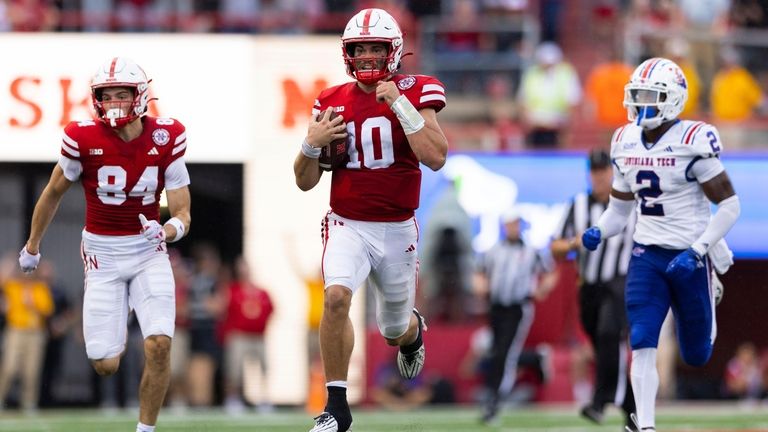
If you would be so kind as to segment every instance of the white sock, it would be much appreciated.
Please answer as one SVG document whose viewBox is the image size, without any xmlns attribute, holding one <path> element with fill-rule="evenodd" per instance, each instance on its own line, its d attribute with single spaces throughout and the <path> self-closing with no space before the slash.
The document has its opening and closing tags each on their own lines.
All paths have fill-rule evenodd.
<svg viewBox="0 0 768 432">
<path fill-rule="evenodd" d="M 154 432 L 155 428 L 154 424 L 153 426 L 142 424 L 144 423 L 139 422 L 136 428 L 136 432 Z"/>
<path fill-rule="evenodd" d="M 330 387 L 332 386 L 337 387 L 341 387 L 346 389 L 348 387 L 347 382 L 348 381 L 344 381 L 338 380 L 340 381 L 331 381 L 326 383 L 326 387 Z"/>
<path fill-rule="evenodd" d="M 655 428 L 655 402 L 659 384 L 659 378 L 656 364 L 657 348 L 645 348 L 632 351 L 631 381 L 635 398 L 639 428 Z"/>
</svg>

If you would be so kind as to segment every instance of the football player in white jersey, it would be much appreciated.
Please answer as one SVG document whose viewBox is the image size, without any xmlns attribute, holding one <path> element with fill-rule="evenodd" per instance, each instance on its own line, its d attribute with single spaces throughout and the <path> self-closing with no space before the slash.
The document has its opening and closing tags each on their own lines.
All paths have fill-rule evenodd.
<svg viewBox="0 0 768 432">
<path fill-rule="evenodd" d="M 86 219 L 82 237 L 81 252 L 85 270 L 85 290 L 83 306 L 83 331 L 88 357 L 98 375 L 111 375 L 117 372 L 125 347 L 128 312 L 134 310 L 144 337 L 145 365 L 139 391 L 140 412 L 136 432 L 153 432 L 170 381 L 170 352 L 175 320 L 175 286 L 165 242 L 178 241 L 188 232 L 191 220 L 190 212 L 189 175 L 185 165 L 186 135 L 184 126 L 175 119 L 145 116 L 150 99 L 147 75 L 134 61 L 116 56 L 101 66 L 91 81 L 92 100 L 98 119 L 72 122 L 65 127 L 59 160 L 34 209 L 29 238 L 20 253 L 19 262 L 23 272 L 35 271 L 40 259 L 40 244 L 64 194 L 74 182 L 81 181 L 86 202 Z M 162 226 L 158 221 L 160 192 L 166 190 L 169 210 L 172 217 Z"/>
<path fill-rule="evenodd" d="M 683 72 L 674 62 L 663 58 L 651 58 L 637 67 L 625 89 L 624 103 L 630 123 L 617 129 L 612 138 L 611 155 L 614 167 L 614 176 L 609 204 L 596 225 L 583 232 L 582 243 L 589 250 L 597 250 L 602 240 L 620 232 L 633 210 L 638 215 L 625 295 L 632 351 L 631 379 L 637 407 L 635 422 L 638 431 L 655 431 L 655 400 L 659 382 L 656 366 L 656 353 L 661 326 L 670 307 L 675 317 L 680 351 L 683 361 L 694 366 L 702 366 L 709 360 L 716 334 L 715 303 L 711 268 L 713 258 L 729 261 L 719 267 L 726 270 L 731 257 L 721 240 L 735 223 L 740 213 L 739 199 L 719 158 L 722 147 L 717 129 L 703 122 L 677 119 L 687 99 L 687 84 Z M 711 202 L 718 206 L 712 215 Z"/>
</svg>

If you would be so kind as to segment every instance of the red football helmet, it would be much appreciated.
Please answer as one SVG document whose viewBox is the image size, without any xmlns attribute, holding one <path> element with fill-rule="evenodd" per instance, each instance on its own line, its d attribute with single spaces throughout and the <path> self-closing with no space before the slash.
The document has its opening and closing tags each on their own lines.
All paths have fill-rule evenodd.
<svg viewBox="0 0 768 432">
<path fill-rule="evenodd" d="M 115 57 L 100 67 L 92 79 L 91 84 L 92 102 L 99 119 L 108 125 L 114 128 L 122 127 L 145 114 L 149 100 L 148 85 L 150 81 L 141 67 L 130 59 Z M 131 88 L 135 94 L 129 109 L 118 108 L 104 109 L 102 99 L 103 88 L 124 87 Z"/>
<path fill-rule="evenodd" d="M 343 56 L 348 74 L 363 84 L 372 84 L 390 77 L 396 73 L 400 66 L 400 62 L 403 52 L 403 36 L 399 26 L 392 16 L 382 9 L 371 8 L 362 10 L 350 19 L 342 36 L 342 44 Z M 356 43 L 375 43 L 377 42 L 387 44 L 388 52 L 386 59 L 360 57 L 354 58 L 354 47 Z M 371 69 L 359 69 L 355 61 L 359 62 L 367 60 L 378 66 Z"/>
</svg>

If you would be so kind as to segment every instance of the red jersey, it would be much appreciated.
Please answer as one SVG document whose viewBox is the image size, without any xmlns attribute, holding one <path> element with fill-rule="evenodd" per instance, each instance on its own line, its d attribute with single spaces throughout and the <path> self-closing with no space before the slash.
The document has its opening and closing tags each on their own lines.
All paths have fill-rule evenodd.
<svg viewBox="0 0 768 432">
<path fill-rule="evenodd" d="M 140 136 L 129 142 L 124 142 L 113 130 L 102 122 L 93 120 L 69 123 L 64 130 L 61 155 L 71 160 L 79 162 L 82 168 L 80 176 L 86 200 L 86 231 L 101 235 L 137 235 L 141 229 L 138 216 L 141 212 L 150 220 L 159 220 L 159 197 L 165 186 L 165 173 L 170 164 L 184 156 L 186 148 L 186 135 L 184 126 L 175 119 L 144 116 L 141 120 L 143 124 L 143 130 Z"/>
<path fill-rule="evenodd" d="M 386 103 L 377 102 L 375 92 L 365 93 L 354 81 L 324 90 L 318 97 L 313 108 L 314 113 L 320 112 L 331 106 L 344 117 L 347 127 L 350 162 L 346 166 L 334 170 L 332 174 L 330 205 L 334 212 L 345 218 L 366 221 L 402 221 L 412 217 L 419 204 L 421 173 L 418 160 L 411 148 L 400 123 L 395 114 Z M 420 75 L 396 75 L 391 79 L 417 110 L 429 107 L 439 112 L 446 104 L 444 85 L 434 77 Z"/>
<path fill-rule="evenodd" d="M 225 334 L 235 331 L 239 331 L 254 334 L 263 334 L 266 328 L 267 323 L 273 311 L 273 305 L 269 296 L 265 290 L 249 284 L 238 281 L 234 281 L 229 287 L 229 302 L 227 306 L 227 314 L 223 325 Z"/>
</svg>

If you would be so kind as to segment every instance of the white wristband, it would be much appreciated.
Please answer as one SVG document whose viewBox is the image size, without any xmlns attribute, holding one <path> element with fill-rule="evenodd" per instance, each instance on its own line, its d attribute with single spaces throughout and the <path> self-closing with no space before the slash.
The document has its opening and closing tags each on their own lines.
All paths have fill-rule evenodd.
<svg viewBox="0 0 768 432">
<path fill-rule="evenodd" d="M 318 159 L 322 153 L 322 149 L 313 147 L 309 145 L 306 139 L 302 143 L 301 148 L 301 152 L 307 157 L 311 159 Z"/>
<path fill-rule="evenodd" d="M 416 133 L 424 127 L 425 121 L 423 117 L 416 109 L 411 102 L 407 99 L 405 95 L 401 95 L 391 104 L 391 109 L 396 115 L 401 124 L 406 135 L 410 135 Z"/>
<path fill-rule="evenodd" d="M 166 242 L 175 242 L 179 240 L 184 236 L 185 232 L 185 227 L 183 223 L 179 218 L 173 217 L 166 222 L 165 225 L 169 225 L 173 226 L 176 230 L 176 235 L 172 238 L 166 238 Z"/>
</svg>

